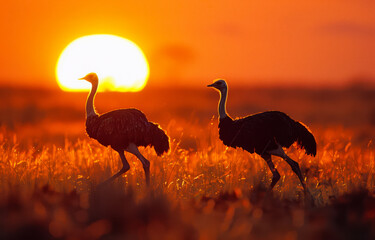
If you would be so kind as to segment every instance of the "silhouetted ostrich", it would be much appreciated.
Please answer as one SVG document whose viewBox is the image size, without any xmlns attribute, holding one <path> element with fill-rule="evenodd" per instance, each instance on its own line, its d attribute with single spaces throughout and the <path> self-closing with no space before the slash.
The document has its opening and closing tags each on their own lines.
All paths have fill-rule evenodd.
<svg viewBox="0 0 375 240">
<path fill-rule="evenodd" d="M 169 150 L 169 138 L 161 128 L 156 124 L 148 121 L 145 115 L 140 111 L 136 109 L 119 109 L 99 115 L 96 112 L 94 108 L 94 99 L 98 85 L 98 78 L 96 73 L 89 73 L 84 77 L 79 79 L 88 81 L 92 84 L 92 88 L 86 103 L 86 131 L 90 138 L 96 139 L 101 144 L 105 146 L 110 146 L 119 153 L 123 166 L 120 171 L 104 182 L 106 183 L 112 181 L 130 169 L 130 167 L 125 157 L 124 151 L 134 154 L 142 163 L 144 169 L 147 185 L 149 185 L 150 179 L 150 174 L 149 170 L 150 166 L 150 162 L 138 151 L 138 146 L 153 146 L 157 154 L 160 155 Z"/>
<path fill-rule="evenodd" d="M 226 112 L 226 104 L 228 88 L 227 83 L 223 80 L 218 80 L 207 87 L 213 87 L 220 91 L 220 99 L 218 108 L 219 114 L 219 136 L 225 145 L 236 148 L 240 147 L 249 152 L 259 154 L 267 163 L 273 175 L 272 181 L 270 187 L 270 191 L 280 179 L 280 175 L 274 166 L 271 157 L 272 155 L 281 157 L 290 165 L 292 169 L 297 175 L 305 191 L 308 191 L 300 170 L 299 164 L 286 155 L 282 147 L 288 148 L 296 141 L 298 146 L 304 149 L 307 155 L 316 156 L 316 143 L 313 135 L 303 123 L 294 120 L 284 113 L 277 111 L 269 111 L 252 115 L 246 117 L 233 120 Z"/>
</svg>

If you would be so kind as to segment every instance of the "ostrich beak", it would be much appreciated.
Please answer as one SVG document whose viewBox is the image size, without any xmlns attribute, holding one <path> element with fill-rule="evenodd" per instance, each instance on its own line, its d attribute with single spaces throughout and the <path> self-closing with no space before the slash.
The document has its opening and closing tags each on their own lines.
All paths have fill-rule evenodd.
<svg viewBox="0 0 375 240">
<path fill-rule="evenodd" d="M 215 83 L 207 85 L 207 87 L 215 87 Z"/>
<path fill-rule="evenodd" d="M 79 80 L 86 80 L 86 78 L 84 77 L 80 78 L 77 79 Z"/>
</svg>

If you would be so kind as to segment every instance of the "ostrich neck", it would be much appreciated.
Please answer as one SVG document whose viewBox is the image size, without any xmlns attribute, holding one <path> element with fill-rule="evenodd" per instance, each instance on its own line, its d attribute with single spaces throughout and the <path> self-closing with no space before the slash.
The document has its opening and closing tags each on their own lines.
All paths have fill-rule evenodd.
<svg viewBox="0 0 375 240">
<path fill-rule="evenodd" d="M 94 100 L 98 86 L 98 84 L 97 83 L 93 83 L 92 86 L 92 88 L 89 95 L 87 99 L 86 106 L 86 118 L 97 115 L 97 114 L 94 107 Z"/>
<path fill-rule="evenodd" d="M 221 95 L 218 108 L 219 115 L 221 119 L 227 117 L 226 107 L 227 93 L 227 89 L 222 89 L 224 90 L 220 91 L 220 95 Z"/>
</svg>

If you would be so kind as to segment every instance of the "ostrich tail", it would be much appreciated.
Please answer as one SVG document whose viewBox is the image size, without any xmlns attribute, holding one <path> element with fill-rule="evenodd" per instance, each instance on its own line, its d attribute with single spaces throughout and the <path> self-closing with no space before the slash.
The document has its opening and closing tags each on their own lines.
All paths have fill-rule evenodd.
<svg viewBox="0 0 375 240">
<path fill-rule="evenodd" d="M 305 149 L 306 154 L 313 156 L 317 155 L 316 154 L 316 142 L 314 137 L 310 130 L 309 130 L 307 126 L 300 122 L 296 122 L 295 128 L 296 126 L 297 139 L 297 143 L 301 148 Z"/>
<path fill-rule="evenodd" d="M 153 123 L 151 123 L 151 127 L 150 131 L 151 135 L 151 144 L 154 148 L 158 156 L 162 155 L 164 152 L 168 152 L 169 148 L 169 138 L 163 130 L 157 124 Z"/>
</svg>

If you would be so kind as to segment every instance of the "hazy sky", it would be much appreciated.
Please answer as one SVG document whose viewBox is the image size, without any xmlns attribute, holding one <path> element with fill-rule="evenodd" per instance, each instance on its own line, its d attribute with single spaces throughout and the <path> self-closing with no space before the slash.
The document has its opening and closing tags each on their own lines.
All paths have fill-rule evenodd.
<svg viewBox="0 0 375 240">
<path fill-rule="evenodd" d="M 55 86 L 54 72 L 57 59 L 63 49 L 73 40 L 84 35 L 100 33 L 115 34 L 129 39 L 138 44 L 144 51 L 150 63 L 151 80 L 164 86 L 170 81 L 186 84 L 203 84 L 220 77 L 250 84 L 266 84 L 270 83 L 329 84 L 341 83 L 351 78 L 361 76 L 375 78 L 375 0 L 328 0 L 302 1 L 298 0 L 280 1 L 251 0 L 245 1 L 196 0 L 182 1 L 161 0 L 157 1 L 95 0 L 86 1 L 68 0 L 61 1 L 39 0 L 15 0 L 3 2 L 0 17 L 1 36 L 0 41 L 1 50 L 0 59 L 0 82 L 5 84 L 22 83 L 29 85 Z"/>
</svg>

